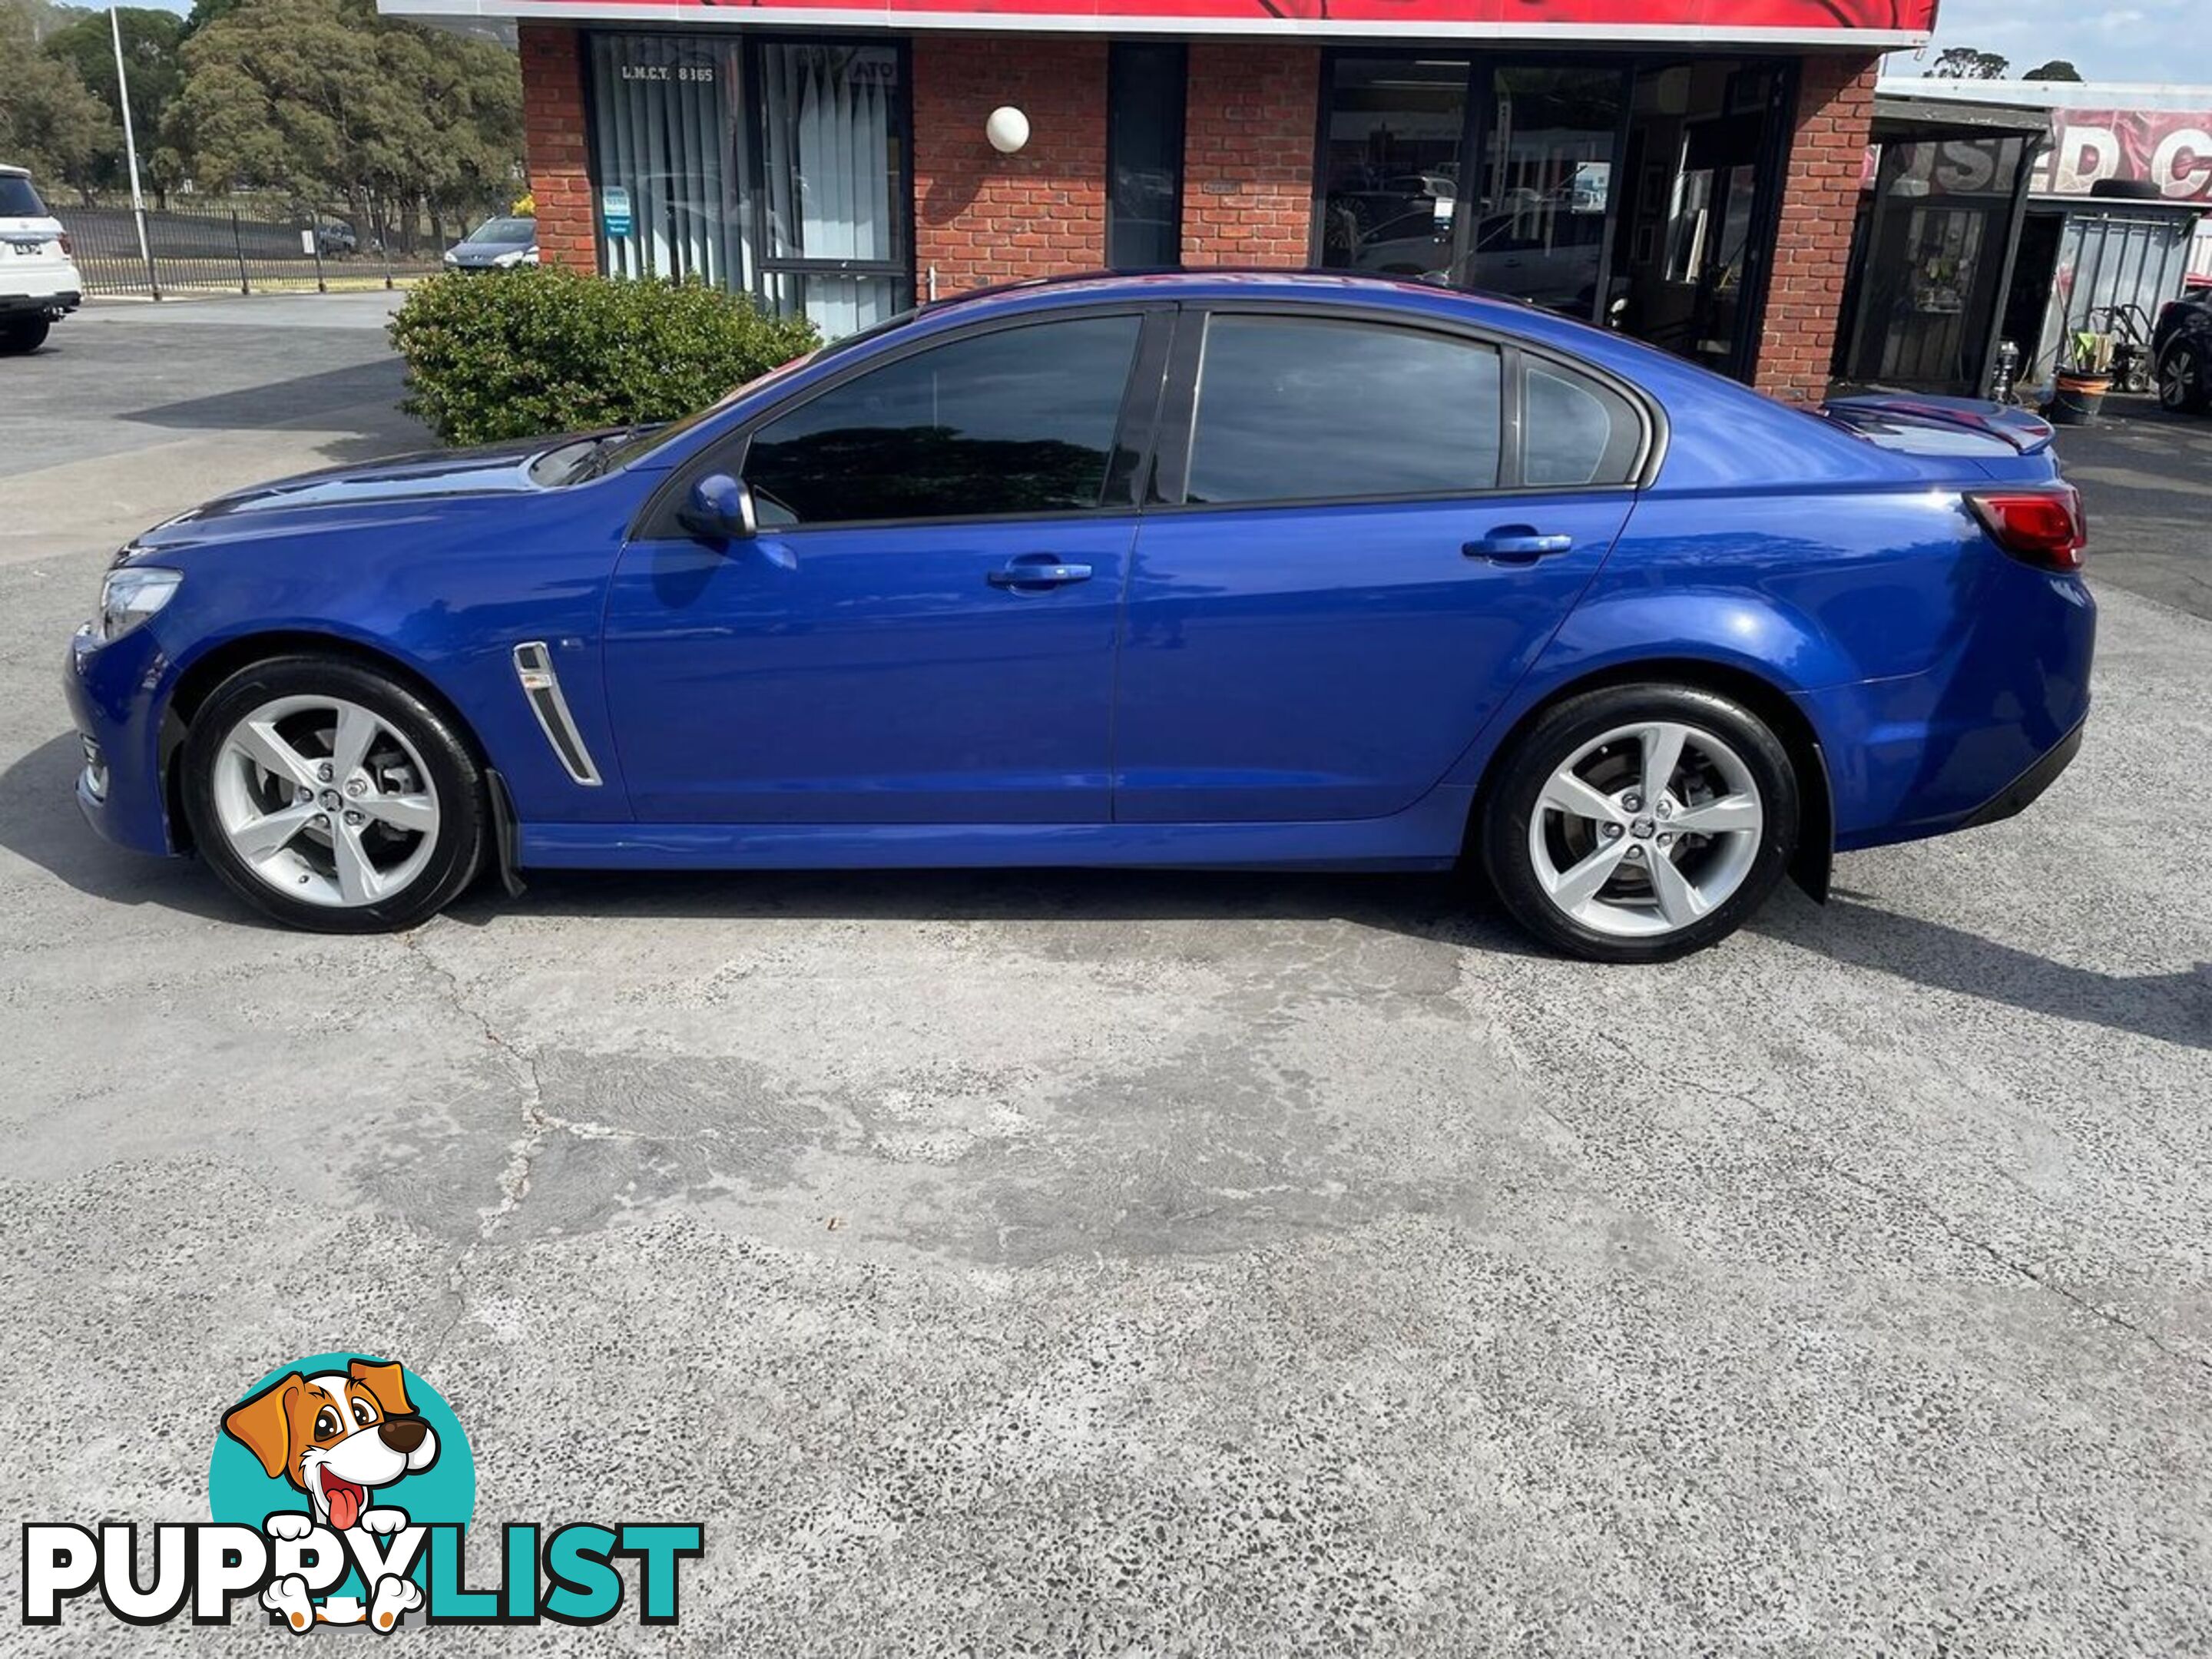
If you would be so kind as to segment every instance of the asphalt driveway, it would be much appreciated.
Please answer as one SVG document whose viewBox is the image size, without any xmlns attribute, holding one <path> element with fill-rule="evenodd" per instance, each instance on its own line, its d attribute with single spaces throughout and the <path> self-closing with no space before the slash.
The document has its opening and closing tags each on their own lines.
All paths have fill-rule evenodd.
<svg viewBox="0 0 2212 1659">
<path fill-rule="evenodd" d="M 1731 944 L 1666 968 L 1601 970 L 1535 956 L 1462 883 L 1442 879 L 1035 874 L 545 878 L 398 939 L 312 939 L 259 927 L 202 871 L 112 851 L 80 826 L 57 665 L 110 549 L 137 526 L 247 477 L 405 442 L 369 305 L 332 298 L 71 319 L 0 416 L 0 1317 L 13 1339 L 0 1375 L 0 1505 L 11 1518 L 203 1518 L 217 1411 L 274 1364 L 342 1346 L 398 1358 L 444 1391 L 476 1447 L 479 1520 L 700 1519 L 707 1540 L 673 1630 L 440 1631 L 425 1645 L 717 1654 L 2178 1654 L 2212 1649 L 2212 907 L 2200 797 L 2212 726 L 2212 625 L 2203 619 L 2206 424 L 2145 422 L 2069 443 L 2104 549 L 2118 526 L 2172 527 L 2110 555 L 2096 714 L 2079 763 L 2027 816 L 1951 840 L 1845 858 L 1825 910 L 1790 892 Z M 70 1654 L 234 1644 L 237 1632 L 133 1630 L 78 1605 L 58 1632 L 13 1631 L 0 1647 Z"/>
</svg>

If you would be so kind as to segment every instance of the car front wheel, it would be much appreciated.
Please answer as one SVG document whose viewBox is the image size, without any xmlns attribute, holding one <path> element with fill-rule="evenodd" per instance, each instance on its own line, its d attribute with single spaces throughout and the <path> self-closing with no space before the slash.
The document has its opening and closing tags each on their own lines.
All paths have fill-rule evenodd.
<svg viewBox="0 0 2212 1659">
<path fill-rule="evenodd" d="M 2162 406 L 2173 412 L 2202 413 L 2212 400 L 2212 387 L 2207 385 L 2204 367 L 2198 353 L 2185 344 L 2170 349 L 2159 367 L 2158 390 Z"/>
<path fill-rule="evenodd" d="M 1503 905 L 1530 933 L 1567 954 L 1597 962 L 1636 963 L 1669 959 L 1712 944 L 1733 932 L 1766 900 L 1785 872 L 1797 838 L 1801 799 L 1787 750 L 1757 715 L 1733 700 L 1700 689 L 1651 684 L 1607 688 L 1573 697 L 1547 711 L 1500 757 L 1480 835 L 1484 865 Z"/>
<path fill-rule="evenodd" d="M 180 761 L 182 800 L 197 848 L 231 888 L 264 913 L 295 927 L 332 933 L 397 931 L 414 926 L 441 909 L 474 878 L 485 854 L 487 812 L 485 778 L 451 720 L 399 680 L 350 660 L 289 656 L 245 667 L 215 690 L 193 717 Z"/>
</svg>

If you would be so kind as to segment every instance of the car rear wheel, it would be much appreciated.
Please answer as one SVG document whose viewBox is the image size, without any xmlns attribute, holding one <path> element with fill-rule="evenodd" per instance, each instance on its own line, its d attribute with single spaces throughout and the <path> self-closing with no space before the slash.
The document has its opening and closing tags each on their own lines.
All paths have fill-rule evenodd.
<svg viewBox="0 0 2212 1659">
<path fill-rule="evenodd" d="M 404 930 L 434 915 L 470 884 L 483 861 L 488 812 L 485 778 L 451 721 L 401 681 L 362 665 L 336 659 L 289 656 L 255 665 L 238 672 L 211 693 L 193 718 L 180 761 L 182 802 L 198 849 L 232 889 L 265 914 L 295 927 L 333 933 Z"/>
<path fill-rule="evenodd" d="M 2171 348 L 2160 365 L 2158 387 L 2161 406 L 2174 412 L 2203 413 L 2212 401 L 2212 386 L 2208 386 L 2204 364 L 2198 352 L 2185 344 Z"/>
<path fill-rule="evenodd" d="M 36 349 L 45 342 L 50 331 L 51 320 L 43 315 L 27 319 L 19 319 L 0 325 L 0 353 L 27 353 Z"/>
<path fill-rule="evenodd" d="M 1565 953 L 1592 961 L 1632 963 L 1667 960 L 1709 945 L 1733 932 L 1765 902 L 1785 872 L 1799 831 L 1799 793 L 1786 748 L 1754 714 L 1729 698 L 1690 687 L 1650 684 L 1607 688 L 1574 697 L 1547 711 L 1499 758 L 1480 839 L 1486 872 L 1506 909 L 1528 931 Z"/>
</svg>

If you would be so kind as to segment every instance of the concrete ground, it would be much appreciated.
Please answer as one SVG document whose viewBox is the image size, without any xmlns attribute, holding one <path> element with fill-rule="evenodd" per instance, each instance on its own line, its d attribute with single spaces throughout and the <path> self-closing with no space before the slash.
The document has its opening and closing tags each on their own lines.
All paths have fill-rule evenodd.
<svg viewBox="0 0 2212 1659">
<path fill-rule="evenodd" d="M 0 1510 L 11 1518 L 201 1517 L 218 1411 L 273 1364 L 344 1346 L 401 1358 L 445 1392 L 474 1442 L 480 1520 L 701 1519 L 708 1541 L 674 1629 L 441 1632 L 441 1652 L 1438 1654 L 2174 1655 L 2212 1649 L 2212 891 L 2202 873 L 2212 624 L 2106 582 L 2098 714 L 2079 763 L 2028 815 L 1979 833 L 1844 860 L 1826 909 L 1789 892 L 1737 940 L 1674 966 L 1603 971 L 1532 955 L 1476 896 L 1446 880 L 1033 874 L 544 879 L 395 940 L 312 939 L 259 927 L 202 870 L 116 853 L 79 825 L 57 665 L 110 548 L 145 521 L 247 477 L 401 441 L 371 304 L 325 300 L 94 313 L 57 329 L 55 352 L 1 370 L 0 484 Z M 2138 423 L 2081 447 L 2104 572 L 2202 592 L 2208 424 Z M 133 1631 L 78 1604 L 58 1631 L 0 1634 L 0 1650 L 74 1655 L 235 1643 L 185 1627 Z M 2166 554 L 2113 549 L 2127 525 L 2172 526 Z"/>
</svg>

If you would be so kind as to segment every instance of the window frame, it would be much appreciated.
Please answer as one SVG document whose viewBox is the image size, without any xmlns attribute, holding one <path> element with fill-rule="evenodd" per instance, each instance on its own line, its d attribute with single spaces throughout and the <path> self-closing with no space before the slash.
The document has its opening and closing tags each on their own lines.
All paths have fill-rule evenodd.
<svg viewBox="0 0 2212 1659">
<path fill-rule="evenodd" d="M 1443 318 L 1382 307 L 1241 300 L 1185 304 L 1178 319 L 1144 503 L 1146 513 L 1192 514 L 1617 493 L 1632 494 L 1650 486 L 1663 458 L 1668 437 L 1664 412 L 1649 394 L 1616 374 L 1575 356 L 1505 331 Z M 1195 502 L 1186 500 L 1206 327 L 1215 316 L 1259 316 L 1395 328 L 1492 349 L 1499 353 L 1501 422 L 1498 482 L 1489 489 L 1312 495 L 1237 502 Z M 1531 360 L 1589 380 L 1619 394 L 1639 419 L 1640 430 L 1636 459 L 1622 482 L 1570 485 L 1524 483 L 1525 362 Z"/>
<path fill-rule="evenodd" d="M 1096 507 L 1042 512 L 991 513 L 843 520 L 763 528 L 778 538 L 854 530 L 1007 523 L 1086 522 L 1140 511 L 1139 481 L 1150 477 L 1176 308 L 1171 301 L 1137 301 L 1042 308 L 941 330 L 866 353 L 842 370 L 805 385 L 702 444 L 670 470 L 667 480 L 653 493 L 630 530 L 629 541 L 696 540 L 678 519 L 693 483 L 719 471 L 742 479 L 751 442 L 759 430 L 867 374 L 922 354 L 1000 332 L 1058 323 L 1126 316 L 1138 319 L 1139 327 L 1119 404 L 1100 502 Z"/>
</svg>

